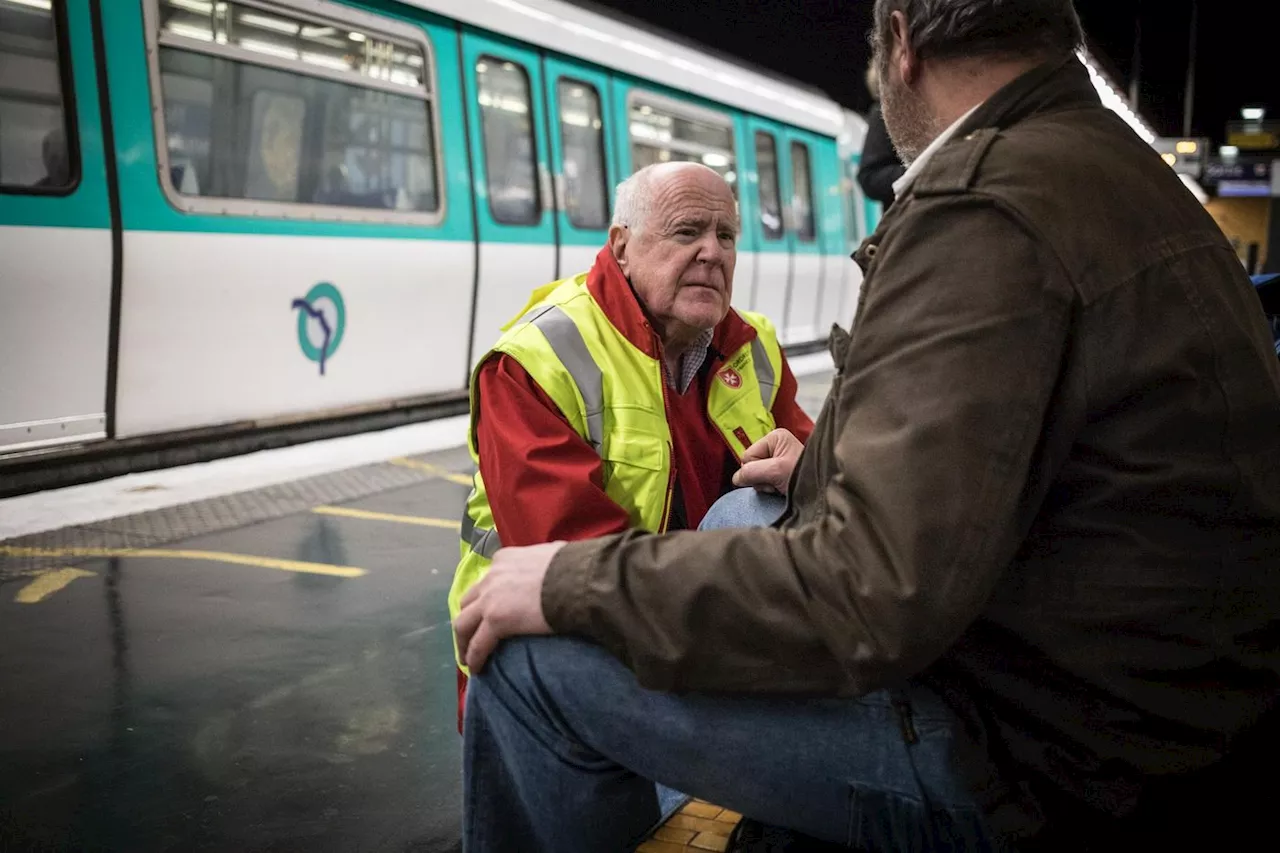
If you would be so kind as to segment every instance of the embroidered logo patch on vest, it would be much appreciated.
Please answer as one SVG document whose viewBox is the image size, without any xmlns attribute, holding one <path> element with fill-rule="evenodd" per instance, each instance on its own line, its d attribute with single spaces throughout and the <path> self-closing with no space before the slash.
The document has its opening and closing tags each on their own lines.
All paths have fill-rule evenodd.
<svg viewBox="0 0 1280 853">
<path fill-rule="evenodd" d="M 726 367 L 717 374 L 720 379 L 730 388 L 735 389 L 741 387 L 743 381 L 741 374 L 731 367 Z"/>
</svg>

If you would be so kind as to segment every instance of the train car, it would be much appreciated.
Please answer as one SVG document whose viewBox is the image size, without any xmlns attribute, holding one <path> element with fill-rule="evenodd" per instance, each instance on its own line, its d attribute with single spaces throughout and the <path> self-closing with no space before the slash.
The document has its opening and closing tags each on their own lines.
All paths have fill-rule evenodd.
<svg viewBox="0 0 1280 853">
<path fill-rule="evenodd" d="M 469 371 L 535 286 L 587 269 L 606 239 L 614 185 L 646 163 L 698 161 L 718 170 L 735 189 L 743 222 L 733 302 L 769 314 L 789 346 L 820 340 L 832 323 L 850 321 L 860 277 L 847 255 L 865 232 L 866 212 L 841 150 L 860 120 L 819 92 L 762 74 L 588 9 L 552 0 L 0 0 L 0 459 L 54 458 L 192 434 L 213 435 L 464 398 Z"/>
</svg>

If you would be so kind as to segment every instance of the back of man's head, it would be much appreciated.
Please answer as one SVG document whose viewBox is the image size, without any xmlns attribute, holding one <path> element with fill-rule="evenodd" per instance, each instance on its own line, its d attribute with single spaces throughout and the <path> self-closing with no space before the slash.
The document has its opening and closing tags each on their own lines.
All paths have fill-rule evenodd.
<svg viewBox="0 0 1280 853">
<path fill-rule="evenodd" d="M 910 46 L 921 60 L 947 60 L 994 57 L 1005 59 L 1053 59 L 1073 53 L 1083 41 L 1083 34 L 1072 0 L 876 0 L 873 38 L 884 48 L 892 44 L 891 17 L 894 12 L 902 12 L 907 21 Z"/>
</svg>

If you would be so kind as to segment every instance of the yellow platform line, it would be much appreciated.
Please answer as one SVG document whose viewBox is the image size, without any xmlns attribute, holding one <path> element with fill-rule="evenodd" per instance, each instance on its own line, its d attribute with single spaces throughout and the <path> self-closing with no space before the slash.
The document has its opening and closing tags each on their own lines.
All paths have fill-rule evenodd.
<svg viewBox="0 0 1280 853">
<path fill-rule="evenodd" d="M 221 552 L 195 550 L 96 548 L 45 548 L 6 546 L 0 545 L 0 556 L 67 558 L 71 557 L 92 558 L 109 558 L 114 557 L 199 560 L 274 569 L 284 571 L 350 578 L 360 577 L 367 574 L 366 570 L 354 567 Z"/>
<path fill-rule="evenodd" d="M 382 521 L 431 527 L 447 529 L 455 531 L 460 531 L 460 522 L 443 519 L 376 512 L 345 507 L 329 506 L 316 506 L 311 511 L 320 514 L 347 517 L 365 520 Z"/>
<path fill-rule="evenodd" d="M 427 462 L 402 457 L 389 460 L 390 464 L 422 471 L 453 483 L 470 487 L 474 484 L 471 476 L 452 472 Z"/>
<path fill-rule="evenodd" d="M 96 576 L 97 573 L 73 568 L 62 568 L 35 572 L 32 580 L 17 591 L 13 600 L 20 604 L 35 604 L 56 593 L 79 578 Z"/>
</svg>

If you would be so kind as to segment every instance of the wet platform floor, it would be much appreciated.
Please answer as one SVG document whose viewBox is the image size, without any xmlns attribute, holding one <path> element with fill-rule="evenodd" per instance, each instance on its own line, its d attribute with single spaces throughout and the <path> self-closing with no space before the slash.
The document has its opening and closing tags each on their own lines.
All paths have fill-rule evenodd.
<svg viewBox="0 0 1280 853">
<path fill-rule="evenodd" d="M 461 782 L 454 671 L 446 598 L 458 552 L 458 523 L 470 465 L 464 449 L 422 456 L 424 482 L 152 547 L 60 546 L 56 535 L 44 549 L 0 541 L 0 569 L 38 550 L 39 566 L 0 576 L 0 850 L 223 851 L 459 851 Z M 802 381 L 802 403 L 816 414 L 830 377 Z"/>
<path fill-rule="evenodd" d="M 359 569 L 364 573 L 350 577 L 209 560 L 127 555 L 77 563 L 87 573 L 35 604 L 16 603 L 17 583 L 0 586 L 0 685 L 0 757 L 0 839 L 9 834 L 15 849 L 38 845 L 77 850 L 351 850 L 440 851 L 458 849 L 460 767 L 451 643 L 445 600 L 458 552 L 458 529 L 311 512 L 178 543 L 177 548 Z M 456 519 L 466 487 L 441 480 L 355 501 L 344 508 L 419 518 Z"/>
</svg>

